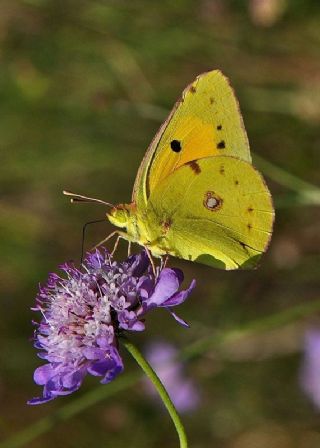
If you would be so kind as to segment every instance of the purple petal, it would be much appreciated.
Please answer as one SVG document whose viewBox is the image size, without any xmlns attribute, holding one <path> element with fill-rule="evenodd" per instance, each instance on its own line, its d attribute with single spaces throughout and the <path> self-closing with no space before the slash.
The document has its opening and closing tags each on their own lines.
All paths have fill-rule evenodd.
<svg viewBox="0 0 320 448">
<path fill-rule="evenodd" d="M 131 256 L 128 261 L 131 265 L 132 271 L 132 275 L 139 277 L 146 271 L 150 263 L 150 262 L 145 250 L 144 250 L 137 255 L 135 255 Z"/>
<path fill-rule="evenodd" d="M 168 308 L 167 310 L 178 323 L 184 327 L 189 328 L 190 328 L 190 325 L 184 320 L 178 316 L 178 315 Z"/>
<path fill-rule="evenodd" d="M 121 328 L 125 330 L 142 331 L 145 329 L 143 322 L 139 321 L 137 315 L 134 311 L 129 311 L 125 310 L 118 314 L 119 328 Z"/>
<path fill-rule="evenodd" d="M 91 375 L 96 376 L 104 376 L 108 370 L 112 367 L 113 367 L 113 363 L 111 360 L 107 359 L 105 360 L 100 360 L 91 364 L 88 368 L 88 371 Z"/>
<path fill-rule="evenodd" d="M 161 305 L 159 306 L 170 307 L 179 305 L 182 303 L 186 300 L 196 285 L 196 281 L 194 280 L 193 279 L 188 289 L 178 292 L 175 294 Z"/>
<path fill-rule="evenodd" d="M 178 270 L 168 268 L 164 268 L 161 272 L 159 276 L 158 281 L 151 296 L 148 300 L 148 304 L 154 304 L 160 307 L 165 301 L 171 297 L 176 293 L 180 286 L 180 282 L 181 276 Z"/>
<path fill-rule="evenodd" d="M 36 405 L 45 403 L 51 401 L 57 397 L 53 395 L 49 396 L 48 394 L 48 396 L 40 397 L 36 397 L 32 399 L 27 401 L 27 404 L 32 405 Z"/>
<path fill-rule="evenodd" d="M 154 286 L 154 284 L 151 278 L 146 276 L 142 277 L 141 277 L 137 285 L 140 295 L 143 300 L 148 298 L 150 295 Z"/>
<path fill-rule="evenodd" d="M 99 360 L 105 356 L 106 350 L 102 349 L 103 348 L 91 347 L 87 347 L 83 349 L 83 355 L 89 360 Z"/>
<path fill-rule="evenodd" d="M 171 268 L 176 274 L 179 281 L 179 285 L 180 284 L 182 283 L 184 279 L 184 275 L 181 269 L 175 268 Z"/>
<path fill-rule="evenodd" d="M 102 349 L 107 349 L 111 345 L 113 341 L 111 343 L 110 338 L 110 336 L 108 335 L 107 337 L 101 336 L 102 337 L 97 337 L 96 341 L 98 346 Z"/>
<path fill-rule="evenodd" d="M 36 384 L 41 385 L 45 385 L 56 373 L 55 369 L 53 368 L 51 364 L 46 364 L 37 368 L 34 373 L 34 380 Z"/>
<path fill-rule="evenodd" d="M 119 359 L 114 363 L 113 369 L 110 369 L 106 374 L 104 378 L 100 381 L 102 385 L 103 384 L 106 384 L 113 380 L 116 376 L 122 372 L 124 367 L 122 361 L 122 360 L 119 355 Z"/>
<path fill-rule="evenodd" d="M 78 389 L 81 385 L 85 375 L 86 375 L 86 369 L 80 369 L 78 370 L 70 373 L 63 376 L 62 379 L 62 385 L 63 387 L 68 389 L 69 390 L 74 390 Z"/>
<path fill-rule="evenodd" d="M 114 347 L 110 347 L 109 353 L 106 354 L 104 359 L 102 359 L 96 362 L 91 364 L 88 368 L 89 373 L 95 376 L 104 376 L 103 380 L 100 382 L 105 383 L 111 381 L 115 376 L 123 370 L 123 365 L 122 360 L 118 352 Z"/>
<path fill-rule="evenodd" d="M 145 324 L 141 321 L 137 320 L 136 322 L 132 323 L 130 327 L 129 326 L 128 330 L 135 331 L 144 331 L 145 329 Z"/>
<path fill-rule="evenodd" d="M 103 265 L 105 262 L 105 256 L 97 249 L 92 253 L 89 252 L 87 253 L 85 258 L 85 262 L 90 268 L 95 269 L 101 269 Z"/>
</svg>

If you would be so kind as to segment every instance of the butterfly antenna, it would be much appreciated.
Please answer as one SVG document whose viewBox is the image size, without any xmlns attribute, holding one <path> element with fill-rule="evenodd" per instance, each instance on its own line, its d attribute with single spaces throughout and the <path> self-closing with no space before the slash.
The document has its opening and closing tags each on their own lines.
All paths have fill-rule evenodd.
<svg viewBox="0 0 320 448">
<path fill-rule="evenodd" d="M 71 203 L 88 202 L 86 203 L 91 202 L 103 204 L 112 208 L 116 207 L 112 204 L 107 202 L 100 199 L 93 198 L 74 193 L 67 191 L 64 190 L 63 193 L 65 195 L 71 197 Z"/>
</svg>

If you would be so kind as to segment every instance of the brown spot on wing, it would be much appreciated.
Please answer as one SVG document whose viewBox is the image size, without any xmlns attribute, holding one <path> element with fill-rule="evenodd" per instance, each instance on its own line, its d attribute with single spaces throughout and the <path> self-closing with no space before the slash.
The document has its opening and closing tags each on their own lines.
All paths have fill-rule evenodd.
<svg viewBox="0 0 320 448">
<path fill-rule="evenodd" d="M 247 253 L 249 253 L 247 246 L 244 242 L 240 241 L 239 242 L 239 243 L 245 251 Z"/>
<path fill-rule="evenodd" d="M 253 210 L 252 206 L 249 206 L 247 209 L 247 210 L 250 214 L 254 209 Z"/>
<path fill-rule="evenodd" d="M 161 227 L 164 234 L 166 234 L 169 230 L 171 226 L 173 221 L 171 220 L 173 219 L 169 218 L 165 220 L 161 223 Z"/>
<path fill-rule="evenodd" d="M 210 104 L 213 104 L 215 101 L 213 97 L 210 97 Z"/>
<path fill-rule="evenodd" d="M 225 146 L 225 142 L 226 141 L 222 140 L 217 144 L 217 148 L 220 149 L 224 149 L 226 145 Z"/>
<path fill-rule="evenodd" d="M 225 173 L 225 169 L 223 164 L 222 166 L 221 164 L 220 169 L 219 171 L 221 175 L 224 175 Z"/>
<path fill-rule="evenodd" d="M 196 87 L 193 85 L 191 85 L 190 90 L 191 93 L 196 93 Z"/>
<path fill-rule="evenodd" d="M 188 164 L 186 165 L 190 166 L 190 167 L 195 174 L 199 174 L 201 173 L 201 169 L 199 165 L 196 161 L 191 161 L 186 163 Z"/>
<path fill-rule="evenodd" d="M 235 185 L 239 185 L 239 181 L 237 180 L 235 180 L 234 183 Z"/>
<path fill-rule="evenodd" d="M 216 130 L 222 130 L 222 125 L 220 124 L 219 125 L 218 124 L 216 128 L 218 129 Z"/>
<path fill-rule="evenodd" d="M 246 253 L 249 254 L 248 246 L 249 247 L 246 243 L 242 242 L 244 241 L 239 241 L 240 246 L 241 246 Z"/>
<path fill-rule="evenodd" d="M 247 225 L 248 230 L 250 231 L 252 229 L 252 225 L 253 224 L 249 223 Z"/>
</svg>

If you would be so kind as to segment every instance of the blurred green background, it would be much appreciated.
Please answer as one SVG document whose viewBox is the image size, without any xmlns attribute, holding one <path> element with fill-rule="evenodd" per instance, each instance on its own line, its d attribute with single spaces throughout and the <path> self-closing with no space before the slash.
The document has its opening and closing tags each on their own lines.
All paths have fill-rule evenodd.
<svg viewBox="0 0 320 448">
<path fill-rule="evenodd" d="M 245 272 L 224 272 L 174 259 L 170 264 L 184 269 L 187 282 L 196 277 L 198 285 L 190 300 L 178 311 L 193 326 L 188 330 L 178 327 L 170 317 L 160 311 L 148 316 L 146 333 L 132 338 L 139 347 L 160 336 L 185 349 L 203 337 L 213 339 L 204 350 L 197 351 L 188 364 L 188 373 L 199 386 L 202 396 L 201 407 L 184 418 L 192 448 L 315 448 L 320 446 L 320 418 L 299 388 L 298 378 L 304 330 L 316 317 L 285 319 L 275 325 L 265 320 L 267 316 L 281 316 L 298 305 L 304 307 L 319 298 L 320 195 L 315 183 L 319 185 L 320 117 L 320 3 L 316 0 L 201 0 L 151 1 L 100 0 L 1 0 L 0 7 L 0 214 L 1 262 L 0 439 L 3 440 L 76 399 L 97 385 L 97 379 L 88 378 L 81 390 L 74 395 L 39 407 L 27 407 L 26 400 L 40 393 L 40 387 L 33 385 L 32 374 L 39 361 L 30 341 L 33 332 L 31 311 L 38 284 L 63 261 L 80 258 L 82 225 L 86 222 L 104 217 L 105 208 L 94 204 L 71 206 L 61 191 L 67 189 L 115 203 L 129 201 L 136 172 L 146 149 L 162 121 L 186 85 L 203 71 L 218 67 L 229 77 L 238 95 L 253 153 L 257 155 L 256 164 L 264 174 L 275 198 L 277 210 L 273 241 L 258 270 Z M 145 397 L 138 383 L 61 423 L 57 423 L 50 431 L 27 443 L 29 447 L 177 447 L 176 435 L 166 414 Z M 90 226 L 86 240 L 88 249 L 112 230 L 107 222 Z M 129 375 L 139 369 L 123 352 Z M 125 257 L 126 245 L 122 242 L 117 256 Z M 253 328 L 248 334 L 238 335 L 237 328 Z"/>
</svg>

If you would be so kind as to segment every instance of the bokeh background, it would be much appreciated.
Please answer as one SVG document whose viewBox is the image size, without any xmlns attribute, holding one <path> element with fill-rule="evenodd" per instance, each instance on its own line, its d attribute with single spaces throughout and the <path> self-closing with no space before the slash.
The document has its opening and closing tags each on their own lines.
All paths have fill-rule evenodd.
<svg viewBox="0 0 320 448">
<path fill-rule="evenodd" d="M 34 426 L 19 438 L 19 431 L 50 415 L 97 387 L 98 379 L 88 378 L 81 390 L 74 395 L 39 407 L 27 407 L 26 401 L 41 391 L 32 381 L 33 371 L 39 362 L 30 340 L 33 331 L 31 310 L 38 285 L 62 261 L 80 258 L 82 225 L 86 222 L 104 217 L 105 209 L 98 205 L 71 205 L 61 193 L 62 189 L 68 189 L 116 203 L 129 201 L 136 172 L 148 144 L 185 86 L 203 71 L 218 67 L 229 77 L 238 95 L 256 164 L 265 176 L 275 199 L 277 212 L 272 244 L 257 271 L 225 272 L 173 259 L 170 264 L 184 269 L 187 282 L 197 278 L 197 288 L 188 302 L 181 307 L 180 314 L 193 325 L 189 330 L 181 329 L 166 313 L 156 312 L 148 318 L 146 332 L 133 338 L 138 347 L 160 338 L 172 342 L 184 353 L 189 353 L 186 373 L 198 387 L 201 398 L 197 409 L 183 416 L 192 448 L 316 448 L 320 446 L 320 415 L 299 386 L 299 373 L 303 357 L 305 329 L 317 323 L 317 303 L 319 299 L 320 196 L 319 192 L 320 104 L 320 6 L 318 0 L 198 0 L 164 0 L 160 2 L 119 0 L 0 0 L 0 232 L 1 244 L 0 431 L 1 447 L 27 446 L 34 447 L 177 447 L 177 441 L 171 422 L 163 410 L 147 397 L 139 382 L 63 421 L 52 420 L 50 430 L 35 438 Z M 106 222 L 90 226 L 85 242 L 87 250 L 112 230 Z M 136 374 L 139 368 L 124 354 L 127 375 Z M 122 242 L 117 257 L 125 257 L 126 245 Z"/>
</svg>

